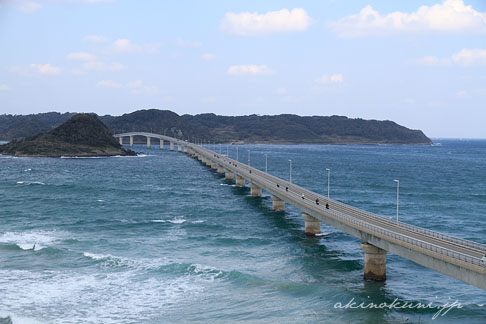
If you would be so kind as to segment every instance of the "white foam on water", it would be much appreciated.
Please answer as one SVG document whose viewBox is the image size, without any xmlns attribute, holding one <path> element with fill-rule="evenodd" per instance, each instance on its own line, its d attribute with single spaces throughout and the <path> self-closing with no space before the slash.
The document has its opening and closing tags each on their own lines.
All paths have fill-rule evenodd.
<svg viewBox="0 0 486 324">
<path fill-rule="evenodd" d="M 181 224 L 187 221 L 183 219 L 175 219 L 173 220 L 169 220 L 170 223 L 177 224 Z"/>
<path fill-rule="evenodd" d="M 18 324 L 16 323 L 23 324 L 43 324 L 42 322 L 34 318 L 26 317 L 17 314 L 9 313 L 0 313 L 0 318 L 6 318 L 10 317 L 11 320 L 13 324 Z"/>
<path fill-rule="evenodd" d="M 33 170 L 30 168 L 26 169 L 25 168 L 24 172 L 28 172 Z"/>
<path fill-rule="evenodd" d="M 59 158 L 64 159 L 99 159 L 106 158 L 108 157 L 100 156 L 94 156 L 86 157 L 80 156 L 82 157 L 76 156 L 62 156 Z"/>
<path fill-rule="evenodd" d="M 147 157 L 151 157 L 156 155 L 144 154 L 138 154 L 134 156 L 120 156 L 122 155 L 110 156 L 113 158 L 130 158 Z"/>
<path fill-rule="evenodd" d="M 6 232 L 0 236 L 0 243 L 4 243 L 15 244 L 20 248 L 24 250 L 31 250 L 38 251 L 44 248 L 53 244 L 54 242 L 59 240 L 62 233 L 57 232 L 53 231 L 30 231 L 28 232 Z"/>
<path fill-rule="evenodd" d="M 206 221 L 204 220 L 198 220 L 190 222 L 193 224 L 198 224 L 203 223 Z"/>
<path fill-rule="evenodd" d="M 188 272 L 175 276 L 163 277 L 145 274 L 143 270 L 130 268 L 113 271 L 106 269 L 85 273 L 80 269 L 52 271 L 0 270 L 0 287 L 2 287 L 2 297 L 0 301 L 0 309 L 7 309 L 10 316 L 20 314 L 27 319 L 34 318 L 43 323 L 135 323 L 152 322 L 156 319 L 161 319 L 164 313 L 176 311 L 185 303 L 194 303 L 207 288 L 207 283 L 211 282 L 217 274 L 217 270 L 194 264 Z M 98 254 L 85 252 L 91 257 L 95 258 L 112 257 L 105 254 Z M 23 321 L 14 322 L 14 324 L 23 323 Z M 26 321 L 25 323 L 38 323 Z"/>
<path fill-rule="evenodd" d="M 323 233 L 318 233 L 314 235 L 316 236 L 326 236 L 330 234 L 332 234 L 332 232 L 321 232 Z"/>
<path fill-rule="evenodd" d="M 15 183 L 19 184 L 32 185 L 45 185 L 45 183 L 38 181 L 18 181 Z"/>
<path fill-rule="evenodd" d="M 151 222 L 158 223 L 168 223 L 177 224 L 181 224 L 187 221 L 183 219 L 164 220 L 160 219 L 153 219 L 155 220 L 151 220 Z"/>
<path fill-rule="evenodd" d="M 98 199 L 97 202 L 104 202 L 104 200 Z"/>
</svg>

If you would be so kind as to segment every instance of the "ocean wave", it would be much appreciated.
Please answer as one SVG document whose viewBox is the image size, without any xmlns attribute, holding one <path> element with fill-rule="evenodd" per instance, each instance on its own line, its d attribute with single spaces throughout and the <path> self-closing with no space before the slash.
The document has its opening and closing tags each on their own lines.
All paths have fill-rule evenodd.
<svg viewBox="0 0 486 324">
<path fill-rule="evenodd" d="M 30 232 L 6 232 L 0 236 L 0 243 L 14 244 L 23 250 L 29 250 L 38 251 L 43 249 L 53 244 L 53 242 L 60 240 L 56 235 L 59 233 L 52 231 L 32 231 Z"/>
<path fill-rule="evenodd" d="M 331 234 L 334 232 L 322 232 L 320 233 L 314 235 L 316 236 L 326 236 Z"/>
<path fill-rule="evenodd" d="M 84 256 L 91 259 L 95 261 L 99 261 L 100 266 L 109 268 L 116 267 L 128 267 L 137 268 L 140 264 L 135 261 L 135 260 L 123 257 L 120 257 L 109 254 L 100 254 L 87 252 L 83 252 Z"/>
<path fill-rule="evenodd" d="M 138 154 L 134 156 L 120 156 L 122 155 L 110 156 L 113 158 L 136 158 L 151 157 L 156 155 L 144 154 Z"/>
<path fill-rule="evenodd" d="M 106 158 L 108 157 L 100 156 L 92 156 L 88 157 L 72 156 L 62 156 L 59 158 L 64 159 L 99 159 Z"/>
<path fill-rule="evenodd" d="M 18 181 L 15 183 L 19 184 L 32 185 L 45 185 L 45 183 L 38 181 Z"/>
<path fill-rule="evenodd" d="M 151 222 L 156 223 L 168 223 L 177 224 L 181 224 L 187 221 L 183 219 L 164 220 L 162 219 L 153 219 L 155 220 L 151 220 Z"/>
</svg>

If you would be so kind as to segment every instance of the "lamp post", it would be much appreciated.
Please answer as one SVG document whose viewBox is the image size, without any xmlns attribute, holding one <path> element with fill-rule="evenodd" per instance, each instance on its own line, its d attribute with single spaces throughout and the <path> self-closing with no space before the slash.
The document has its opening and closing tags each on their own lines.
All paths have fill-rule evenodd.
<svg viewBox="0 0 486 324">
<path fill-rule="evenodd" d="M 248 150 L 248 166 L 250 166 L 250 150 Z"/>
<path fill-rule="evenodd" d="M 267 172 L 268 170 L 268 157 L 266 153 L 264 154 L 265 156 L 265 173 L 269 173 Z"/>
<path fill-rule="evenodd" d="M 326 168 L 326 169 L 328 172 L 328 201 L 330 198 L 330 168 Z"/>
<path fill-rule="evenodd" d="M 226 145 L 227 151 L 226 157 L 227 156 L 229 159 L 229 145 L 228 144 Z"/>
<path fill-rule="evenodd" d="M 292 183 L 292 160 L 288 159 L 290 160 L 288 160 L 290 164 L 289 175 L 289 182 Z"/>
<path fill-rule="evenodd" d="M 397 204 L 396 209 L 397 207 L 396 214 L 396 221 L 398 226 L 399 222 L 398 220 L 399 212 L 399 185 L 400 181 L 395 179 L 394 182 L 398 183 L 397 184 Z"/>
</svg>

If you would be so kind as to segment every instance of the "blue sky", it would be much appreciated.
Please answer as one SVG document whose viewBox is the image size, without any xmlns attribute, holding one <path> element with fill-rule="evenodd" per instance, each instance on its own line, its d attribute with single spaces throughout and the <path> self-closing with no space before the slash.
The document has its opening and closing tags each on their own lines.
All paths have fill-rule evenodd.
<svg viewBox="0 0 486 324">
<path fill-rule="evenodd" d="M 423 130 L 429 137 L 486 138 L 486 0 L 406 1 L 401 0 L 363 1 L 221 1 L 37 0 L 0 0 L 0 113 L 23 114 L 52 111 L 88 112 L 117 115 L 147 108 L 169 109 L 179 114 L 211 112 L 224 115 L 267 114 L 292 113 L 302 115 L 342 115 L 367 119 L 392 120 L 410 128 Z"/>
</svg>

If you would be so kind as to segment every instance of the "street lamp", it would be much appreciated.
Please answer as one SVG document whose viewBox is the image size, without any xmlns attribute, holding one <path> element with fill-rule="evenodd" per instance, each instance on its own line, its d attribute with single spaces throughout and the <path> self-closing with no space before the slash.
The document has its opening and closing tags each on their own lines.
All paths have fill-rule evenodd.
<svg viewBox="0 0 486 324">
<path fill-rule="evenodd" d="M 288 161 L 290 162 L 290 166 L 289 175 L 290 175 L 289 177 L 290 181 L 288 182 L 292 183 L 292 160 L 289 159 Z"/>
<path fill-rule="evenodd" d="M 328 168 L 325 169 L 328 171 L 328 201 L 330 198 L 330 169 Z"/>
<path fill-rule="evenodd" d="M 268 170 L 268 157 L 266 153 L 264 154 L 265 156 L 265 173 L 269 173 L 267 172 Z"/>
<path fill-rule="evenodd" d="M 398 226 L 399 220 L 398 222 L 399 210 L 399 185 L 400 181 L 395 179 L 394 182 L 398 183 L 397 184 L 397 203 L 396 220 Z"/>
<path fill-rule="evenodd" d="M 248 150 L 248 166 L 250 166 L 250 150 Z"/>
</svg>

